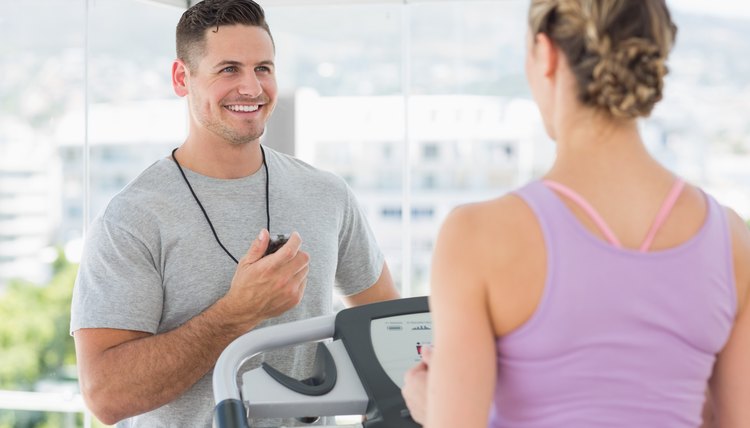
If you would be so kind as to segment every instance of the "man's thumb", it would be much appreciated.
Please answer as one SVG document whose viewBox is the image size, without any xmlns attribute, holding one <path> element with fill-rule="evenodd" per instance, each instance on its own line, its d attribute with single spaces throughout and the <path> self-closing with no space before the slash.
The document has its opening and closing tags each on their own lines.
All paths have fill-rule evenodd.
<svg viewBox="0 0 750 428">
<path fill-rule="evenodd" d="M 256 239 L 252 243 L 247 253 L 245 258 L 247 262 L 252 263 L 257 261 L 262 258 L 269 244 L 269 235 L 268 231 L 264 227 L 260 232 Z"/>
</svg>

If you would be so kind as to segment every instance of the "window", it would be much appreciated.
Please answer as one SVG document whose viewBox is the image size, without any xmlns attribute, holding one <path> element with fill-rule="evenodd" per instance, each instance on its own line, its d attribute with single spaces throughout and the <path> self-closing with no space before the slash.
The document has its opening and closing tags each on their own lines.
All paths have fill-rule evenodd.
<svg viewBox="0 0 750 428">
<path fill-rule="evenodd" d="M 0 390 L 40 390 L 44 384 L 70 394 L 77 390 L 77 382 L 62 380 L 66 371 L 76 371 L 70 360 L 62 361 L 72 344 L 65 327 L 72 280 L 63 276 L 74 274 L 76 269 L 71 265 L 62 276 L 58 275 L 57 252 L 52 246 L 65 246 L 59 234 L 62 214 L 60 183 L 64 181 L 67 160 L 58 156 L 57 131 L 68 125 L 82 136 L 85 124 L 83 120 L 64 122 L 67 112 L 84 106 L 85 22 L 85 4 L 81 1 L 34 0 L 1 2 L 0 37 L 3 41 L 0 50 L 0 166 L 0 309 L 4 322 L 0 323 L 3 369 L 0 373 Z M 0 426 L 63 426 L 66 418 L 61 414 L 44 414 L 7 410 L 0 404 Z M 82 421 L 82 417 L 72 414 L 68 419 L 71 424 Z M 75 204 L 82 206 L 83 199 L 75 198 Z M 69 238 L 80 237 L 81 222 L 76 235 Z M 37 401 L 23 400 L 36 406 Z"/>
<path fill-rule="evenodd" d="M 382 208 L 381 213 L 382 217 L 387 218 L 392 218 L 401 219 L 402 215 L 402 211 L 400 207 L 391 207 L 387 208 Z"/>
<path fill-rule="evenodd" d="M 425 1 L 348 3 L 344 0 L 318 3 L 269 1 L 264 3 L 277 48 L 279 102 L 263 142 L 341 176 L 350 184 L 361 203 L 399 286 L 409 295 L 426 294 L 429 290 L 430 256 L 438 228 L 454 205 L 498 196 L 542 173 L 554 159 L 554 144 L 549 141 L 527 87 L 523 71 L 527 0 Z M 111 197 L 153 161 L 166 155 L 183 141 L 187 127 L 186 104 L 172 93 L 169 72 L 174 53 L 174 28 L 183 10 L 143 0 L 5 1 L 0 19 L 0 71 L 0 278 L 0 303 L 17 283 L 53 286 L 60 277 L 72 283 L 63 262 L 76 260 L 86 222 L 105 207 Z M 750 218 L 750 130 L 745 107 L 750 96 L 750 15 L 721 12 L 744 3 L 721 0 L 707 3 L 670 1 L 680 32 L 671 60 L 664 99 L 641 125 L 649 150 L 677 173 L 709 191 L 746 218 Z M 35 370 L 66 388 L 72 386 L 67 372 L 76 369 L 62 363 L 57 366 L 34 365 Z M 29 415 L 0 410 L 0 425 Z M 26 378 L 7 387 L 33 389 L 37 379 Z"/>
<path fill-rule="evenodd" d="M 483 1 L 414 2 L 403 5 L 345 5 L 302 7 L 267 7 L 272 29 L 279 39 L 280 83 L 296 94 L 296 153 L 309 162 L 346 176 L 365 205 L 386 199 L 413 214 L 396 226 L 393 220 L 402 213 L 392 208 L 372 211 L 371 223 L 391 265 L 398 265 L 407 258 L 413 266 L 391 270 L 409 293 L 422 294 L 428 291 L 430 248 L 416 242 L 429 242 L 453 205 L 500 195 L 544 172 L 554 159 L 554 144 L 549 141 L 527 87 L 523 69 L 527 1 Z M 677 46 L 672 55 L 665 99 L 642 125 L 649 146 L 659 159 L 684 177 L 703 186 L 750 218 L 749 128 L 741 116 L 750 85 L 747 55 L 746 21 L 727 22 L 725 17 L 706 18 L 675 3 L 674 17 L 680 29 Z M 435 209 L 426 226 L 415 227 L 417 219 L 411 206 L 427 200 Z M 388 148 L 384 159 L 365 150 L 375 144 Z M 327 152 L 316 148 L 337 139 L 341 144 Z M 729 40 L 733 41 L 728 49 L 715 49 Z M 738 106 L 726 115 L 718 113 L 733 105 Z M 702 60 L 710 53 L 711 61 Z"/>
<path fill-rule="evenodd" d="M 435 160 L 439 159 L 440 149 L 437 143 L 425 143 L 423 146 L 422 160 L 426 161 Z"/>
</svg>

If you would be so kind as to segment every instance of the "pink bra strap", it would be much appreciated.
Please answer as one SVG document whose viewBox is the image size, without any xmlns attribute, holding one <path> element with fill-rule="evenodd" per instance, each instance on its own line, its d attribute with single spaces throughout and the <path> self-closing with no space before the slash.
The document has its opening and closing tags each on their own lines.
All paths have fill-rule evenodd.
<svg viewBox="0 0 750 428">
<path fill-rule="evenodd" d="M 548 180 L 543 180 L 544 184 L 569 198 L 584 210 L 599 228 L 609 242 L 617 248 L 623 248 L 620 242 L 598 213 L 584 198 L 568 187 L 554 181 Z"/>
<path fill-rule="evenodd" d="M 650 229 L 640 248 L 640 252 L 647 252 L 651 245 L 657 233 L 671 212 L 685 185 L 685 182 L 681 179 L 677 179 L 667 197 L 664 201 Z"/>
</svg>

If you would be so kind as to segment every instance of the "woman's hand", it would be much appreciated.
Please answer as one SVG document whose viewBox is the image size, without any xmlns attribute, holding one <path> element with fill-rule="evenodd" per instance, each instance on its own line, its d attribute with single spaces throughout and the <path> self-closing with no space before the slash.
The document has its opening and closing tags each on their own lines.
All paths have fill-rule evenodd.
<svg viewBox="0 0 750 428">
<path fill-rule="evenodd" d="M 404 376 L 404 386 L 402 389 L 402 395 L 413 419 L 420 424 L 424 424 L 426 418 L 427 406 L 427 395 L 428 373 L 431 355 L 431 347 L 425 346 L 422 350 L 422 361 L 407 371 Z"/>
</svg>

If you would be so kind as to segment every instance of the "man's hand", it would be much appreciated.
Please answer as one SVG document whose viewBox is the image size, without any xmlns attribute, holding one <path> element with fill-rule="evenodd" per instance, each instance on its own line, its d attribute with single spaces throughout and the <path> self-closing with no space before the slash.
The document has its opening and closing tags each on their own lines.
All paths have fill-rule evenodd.
<svg viewBox="0 0 750 428">
<path fill-rule="evenodd" d="M 427 404 L 428 373 L 431 355 L 431 347 L 427 346 L 422 349 L 422 361 L 407 371 L 404 377 L 404 386 L 402 389 L 402 394 L 404 398 L 411 415 L 412 419 L 422 425 L 426 422 Z"/>
<path fill-rule="evenodd" d="M 276 252 L 263 258 L 263 256 L 269 244 L 269 232 L 263 229 L 246 254 L 239 262 L 228 293 L 223 298 L 231 316 L 237 316 L 239 320 L 244 320 L 251 328 L 266 319 L 280 315 L 299 304 L 303 296 L 309 270 L 309 254 L 300 250 L 302 240 L 297 232 L 292 233 L 288 241 Z"/>
</svg>

